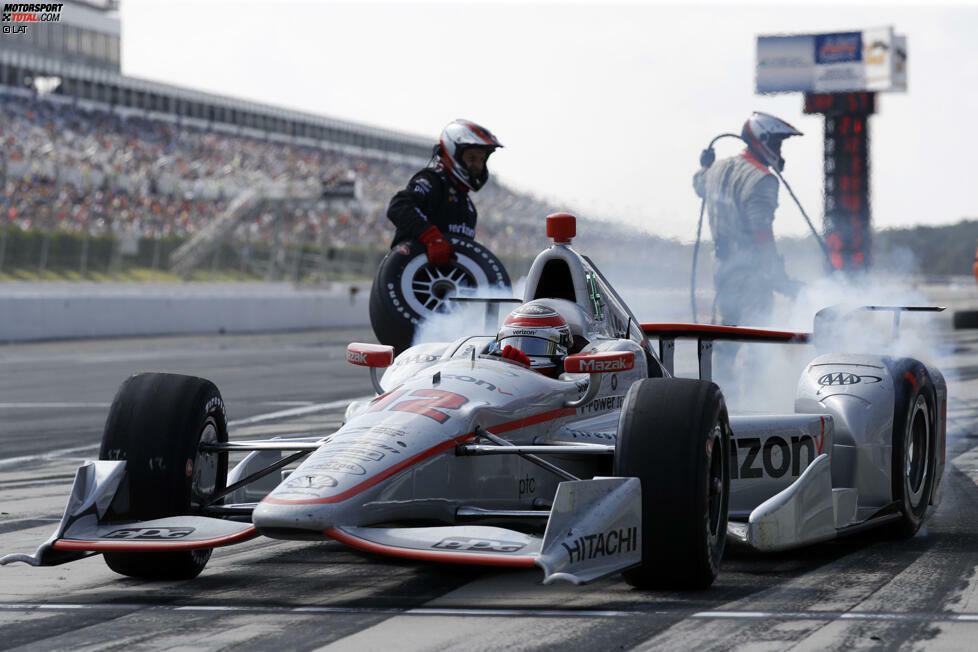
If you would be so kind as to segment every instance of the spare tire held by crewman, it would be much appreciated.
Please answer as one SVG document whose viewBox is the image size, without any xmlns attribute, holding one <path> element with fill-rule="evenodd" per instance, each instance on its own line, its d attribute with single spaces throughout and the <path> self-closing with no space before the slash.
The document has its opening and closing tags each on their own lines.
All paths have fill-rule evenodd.
<svg viewBox="0 0 978 652">
<path fill-rule="evenodd" d="M 381 263 L 371 290 L 369 306 L 371 324 L 379 343 L 394 346 L 397 354 L 411 346 L 416 327 L 423 320 L 437 313 L 448 311 L 450 298 L 466 288 L 474 295 L 487 288 L 510 288 L 510 279 L 501 261 L 482 245 L 472 240 L 458 237 L 447 238 L 456 256 L 446 265 L 434 265 L 429 261 L 425 244 L 417 240 L 404 242 L 394 247 Z"/>
<path fill-rule="evenodd" d="M 371 324 L 379 340 L 400 352 L 411 345 L 415 328 L 421 319 L 446 309 L 445 301 L 461 287 L 484 288 L 493 285 L 509 287 L 508 276 L 499 260 L 475 241 L 477 212 L 469 192 L 479 191 L 489 180 L 488 159 L 502 144 L 488 129 L 471 121 L 459 119 L 448 124 L 443 130 L 428 165 L 413 175 L 405 188 L 396 193 L 389 204 L 387 216 L 396 228 L 390 253 L 381 264 L 371 293 L 370 308 Z"/>
</svg>

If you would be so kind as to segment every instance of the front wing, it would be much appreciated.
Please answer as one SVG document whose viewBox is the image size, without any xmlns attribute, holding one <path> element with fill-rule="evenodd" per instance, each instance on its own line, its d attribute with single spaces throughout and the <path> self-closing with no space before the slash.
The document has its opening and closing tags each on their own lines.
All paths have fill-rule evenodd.
<svg viewBox="0 0 978 652">
<path fill-rule="evenodd" d="M 365 551 L 416 560 L 517 567 L 540 567 L 545 573 L 544 583 L 560 580 L 581 584 L 641 563 L 642 514 L 640 481 L 635 478 L 599 478 L 560 483 L 543 537 L 504 528 L 468 525 L 408 528 L 335 526 L 324 531 L 323 535 Z M 33 555 L 11 554 L 0 558 L 0 565 L 19 561 L 36 566 L 53 566 L 101 552 L 158 552 L 220 547 L 242 542 L 259 535 L 252 524 L 202 516 L 186 515 L 136 522 L 106 522 L 105 516 L 125 473 L 125 461 L 95 461 L 79 467 L 64 515 L 54 535 L 41 545 Z"/>
</svg>

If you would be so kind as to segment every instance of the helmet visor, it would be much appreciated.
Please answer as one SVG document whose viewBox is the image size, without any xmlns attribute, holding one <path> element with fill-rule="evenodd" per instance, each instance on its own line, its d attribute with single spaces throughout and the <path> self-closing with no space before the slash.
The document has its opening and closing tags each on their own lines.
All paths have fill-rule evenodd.
<svg viewBox="0 0 978 652">
<path fill-rule="evenodd" d="M 541 356 L 551 357 L 565 355 L 566 349 L 550 339 L 533 336 L 521 335 L 517 336 L 504 337 L 498 340 L 494 349 L 500 350 L 508 345 L 518 349 L 528 356 L 532 357 Z"/>
</svg>

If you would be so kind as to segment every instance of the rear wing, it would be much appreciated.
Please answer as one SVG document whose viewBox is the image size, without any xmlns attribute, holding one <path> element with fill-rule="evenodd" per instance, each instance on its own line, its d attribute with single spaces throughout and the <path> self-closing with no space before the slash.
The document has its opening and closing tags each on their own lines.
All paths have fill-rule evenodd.
<svg viewBox="0 0 978 652">
<path fill-rule="evenodd" d="M 884 306 L 880 305 L 858 306 L 840 304 L 823 308 L 814 316 L 813 332 L 800 332 L 692 323 L 644 323 L 640 325 L 647 338 L 659 338 L 659 357 L 662 364 L 670 374 L 674 374 L 674 362 L 675 340 L 681 338 L 696 339 L 698 343 L 699 374 L 701 379 L 708 380 L 712 379 L 712 349 L 714 341 L 762 342 L 784 344 L 815 344 L 818 351 L 829 350 L 829 345 L 833 339 L 833 334 L 846 318 L 860 312 L 894 312 L 892 337 L 895 338 L 900 324 L 900 315 L 904 312 L 940 312 L 946 309 L 942 306 Z"/>
<path fill-rule="evenodd" d="M 775 343 L 796 343 L 803 344 L 811 342 L 813 338 L 813 333 L 772 330 L 729 326 L 686 323 L 644 323 L 640 326 L 648 338 L 659 338 L 659 357 L 662 364 L 670 374 L 674 374 L 675 341 L 680 338 L 697 339 L 697 346 L 700 379 L 708 380 L 712 379 L 712 349 L 714 341 L 762 342 Z"/>
</svg>

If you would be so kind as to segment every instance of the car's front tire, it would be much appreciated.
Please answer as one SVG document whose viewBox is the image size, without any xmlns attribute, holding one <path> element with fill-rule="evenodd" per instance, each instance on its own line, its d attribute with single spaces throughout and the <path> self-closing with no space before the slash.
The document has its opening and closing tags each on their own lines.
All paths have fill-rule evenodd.
<svg viewBox="0 0 978 652">
<path fill-rule="evenodd" d="M 703 589 L 709 587 L 717 576 L 725 545 L 729 496 L 728 444 L 730 433 L 725 404 L 720 389 L 712 382 L 691 379 L 651 378 L 634 383 L 626 396 L 620 419 L 614 461 L 614 476 L 639 477 L 642 484 L 642 565 L 623 573 L 629 584 L 641 588 Z"/>
<path fill-rule="evenodd" d="M 214 384 L 203 378 L 161 373 L 142 373 L 128 378 L 121 386 L 110 408 L 103 435 L 99 458 L 103 460 L 126 460 L 126 476 L 110 509 L 109 519 L 116 521 L 139 521 L 199 512 L 212 497 L 226 486 L 228 453 L 200 452 L 201 442 L 222 443 L 228 439 L 225 409 L 220 393 Z M 106 552 L 103 557 L 110 568 L 123 575 L 147 579 L 190 579 L 201 572 L 212 554 L 210 548 L 185 551 L 150 552 Z"/>
</svg>

